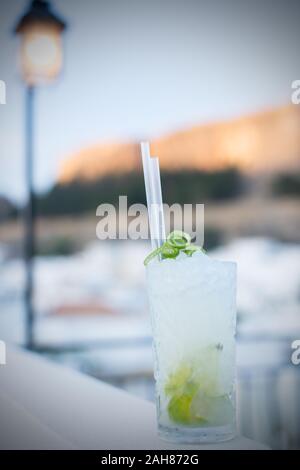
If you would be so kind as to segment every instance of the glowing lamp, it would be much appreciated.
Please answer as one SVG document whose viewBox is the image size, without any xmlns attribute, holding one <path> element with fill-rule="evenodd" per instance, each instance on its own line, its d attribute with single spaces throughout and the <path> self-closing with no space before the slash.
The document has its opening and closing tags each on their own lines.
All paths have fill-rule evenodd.
<svg viewBox="0 0 300 470">
<path fill-rule="evenodd" d="M 51 10 L 48 2 L 44 0 L 33 0 L 29 9 L 21 18 L 14 31 L 19 35 L 21 40 L 20 51 L 20 63 L 22 76 L 27 85 L 34 86 L 53 81 L 59 74 L 61 70 L 63 61 L 63 56 L 62 39 L 61 35 L 66 26 L 64 22 L 55 14 Z"/>
</svg>

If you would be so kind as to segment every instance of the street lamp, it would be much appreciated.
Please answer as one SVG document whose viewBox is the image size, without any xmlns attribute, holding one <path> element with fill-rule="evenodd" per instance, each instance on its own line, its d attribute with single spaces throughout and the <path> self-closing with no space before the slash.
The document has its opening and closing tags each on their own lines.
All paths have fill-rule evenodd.
<svg viewBox="0 0 300 470">
<path fill-rule="evenodd" d="M 26 346 L 31 350 L 34 346 L 34 330 L 33 285 L 33 259 L 35 251 L 34 234 L 35 207 L 34 186 L 33 180 L 34 170 L 33 146 L 34 141 L 33 137 L 34 129 L 33 113 L 35 88 L 39 85 L 46 84 L 54 81 L 61 71 L 63 59 L 62 40 L 61 36 L 66 24 L 56 15 L 52 12 L 49 2 L 42 0 L 33 0 L 28 9 L 18 22 L 14 31 L 20 38 L 20 62 L 21 74 L 26 86 L 26 125 L 25 129 L 26 135 L 26 172 L 27 202 L 25 210 L 25 258 L 26 274 L 25 297 L 26 331 Z"/>
</svg>

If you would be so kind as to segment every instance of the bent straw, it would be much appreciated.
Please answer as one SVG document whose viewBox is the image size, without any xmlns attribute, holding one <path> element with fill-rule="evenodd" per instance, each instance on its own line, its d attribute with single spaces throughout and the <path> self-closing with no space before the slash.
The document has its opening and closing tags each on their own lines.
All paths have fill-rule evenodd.
<svg viewBox="0 0 300 470">
<path fill-rule="evenodd" d="M 144 176 L 149 219 L 152 250 L 158 248 L 165 242 L 165 228 L 163 210 L 161 186 L 159 163 L 158 158 L 150 158 L 150 147 L 148 142 L 141 142 L 141 148 Z"/>
</svg>

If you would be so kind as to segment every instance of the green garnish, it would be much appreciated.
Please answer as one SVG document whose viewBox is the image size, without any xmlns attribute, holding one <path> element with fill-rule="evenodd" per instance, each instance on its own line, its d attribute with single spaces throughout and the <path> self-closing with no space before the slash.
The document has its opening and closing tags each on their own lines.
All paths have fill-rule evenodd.
<svg viewBox="0 0 300 470">
<path fill-rule="evenodd" d="M 191 239 L 190 235 L 182 231 L 176 230 L 168 235 L 167 239 L 162 246 L 158 248 L 153 251 L 145 258 L 144 263 L 145 266 L 152 260 L 157 256 L 160 255 L 163 260 L 168 258 L 175 259 L 179 254 L 181 252 L 185 253 L 187 256 L 191 256 L 197 251 L 206 252 L 203 248 L 196 245 L 191 245 Z"/>
<path fill-rule="evenodd" d="M 195 397 L 197 393 L 198 388 L 195 383 L 191 382 L 186 384 L 182 393 L 180 394 L 175 394 L 170 400 L 168 404 L 168 412 L 169 416 L 175 423 L 187 425 L 195 425 L 204 424 L 207 420 L 201 416 L 194 414 L 192 410 L 192 404 Z"/>
<path fill-rule="evenodd" d="M 187 382 L 189 381 L 193 371 L 189 364 L 180 364 L 175 371 L 174 371 L 169 375 L 164 388 L 166 396 L 171 396 L 181 392 Z"/>
<path fill-rule="evenodd" d="M 231 401 L 229 395 L 224 393 L 220 385 L 220 355 L 224 346 L 220 343 L 210 345 L 198 351 L 197 358 L 191 361 L 182 362 L 173 370 L 168 375 L 165 381 L 164 388 L 164 392 L 168 401 L 167 410 L 170 418 L 174 423 L 192 426 L 210 426 L 216 424 L 224 424 L 228 423 L 233 415 L 233 410 Z"/>
</svg>

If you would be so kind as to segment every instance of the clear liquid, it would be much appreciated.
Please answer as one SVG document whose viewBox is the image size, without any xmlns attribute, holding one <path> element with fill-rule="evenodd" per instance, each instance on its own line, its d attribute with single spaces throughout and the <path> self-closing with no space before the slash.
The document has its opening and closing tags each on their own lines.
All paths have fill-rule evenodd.
<svg viewBox="0 0 300 470">
<path fill-rule="evenodd" d="M 235 368 L 236 269 L 235 263 L 227 263 L 215 261 L 202 254 L 195 254 L 191 258 L 185 257 L 181 259 L 150 263 L 147 268 L 148 288 L 154 340 L 155 370 L 158 426 L 160 435 L 168 440 L 179 442 L 215 442 L 231 439 L 235 434 L 235 398 L 234 394 Z"/>
</svg>

